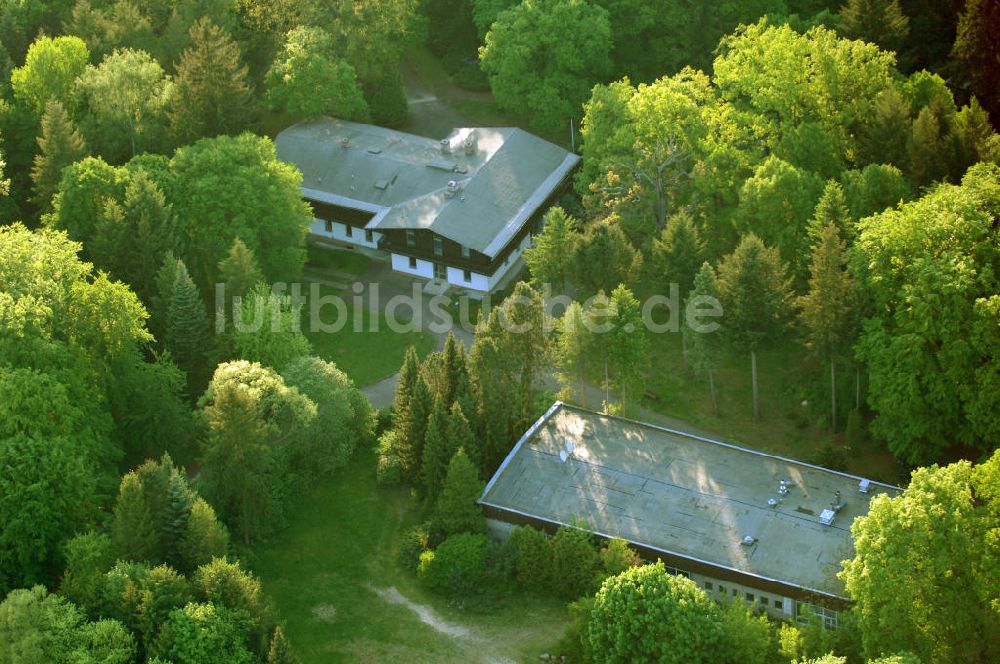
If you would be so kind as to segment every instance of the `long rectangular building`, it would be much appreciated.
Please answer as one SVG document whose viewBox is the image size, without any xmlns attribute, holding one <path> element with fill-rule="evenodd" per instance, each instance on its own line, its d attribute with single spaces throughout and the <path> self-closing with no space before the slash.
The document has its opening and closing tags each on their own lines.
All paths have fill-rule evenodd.
<svg viewBox="0 0 1000 664">
<path fill-rule="evenodd" d="M 878 494 L 897 495 L 898 487 L 663 427 L 597 413 L 558 402 L 523 435 L 488 484 L 479 502 L 494 528 L 501 532 L 521 523 L 552 531 L 561 525 L 582 525 L 600 537 L 626 539 L 647 559 L 661 559 L 673 572 L 693 579 L 713 597 L 753 601 L 775 618 L 794 619 L 806 605 L 830 627 L 836 626 L 840 610 L 851 604 L 837 575 L 843 560 L 854 557 L 850 526 L 855 518 L 867 513 L 871 499 Z"/>
</svg>

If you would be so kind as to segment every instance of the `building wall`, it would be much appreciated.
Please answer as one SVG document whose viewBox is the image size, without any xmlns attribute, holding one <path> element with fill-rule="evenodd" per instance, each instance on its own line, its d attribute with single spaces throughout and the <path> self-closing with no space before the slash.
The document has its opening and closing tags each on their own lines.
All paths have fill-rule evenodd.
<svg viewBox="0 0 1000 664">
<path fill-rule="evenodd" d="M 372 232 L 372 241 L 367 241 L 364 229 L 336 221 L 318 219 L 314 219 L 310 227 L 310 233 L 342 242 L 377 250 L 382 235 L 376 232 Z M 350 235 L 347 234 L 350 228 Z"/>
<path fill-rule="evenodd" d="M 431 261 L 416 259 L 416 268 L 410 268 L 410 257 L 393 253 L 391 256 L 391 266 L 393 270 L 413 276 L 429 279 L 434 278 L 433 265 Z"/>
<path fill-rule="evenodd" d="M 492 274 L 486 275 L 470 270 L 470 281 L 465 281 L 464 269 L 448 266 L 447 271 L 447 279 L 449 284 L 462 288 L 488 293 L 494 290 L 507 274 L 517 263 L 525 248 L 531 246 L 531 235 L 526 235 L 515 249 L 509 253 Z"/>
</svg>

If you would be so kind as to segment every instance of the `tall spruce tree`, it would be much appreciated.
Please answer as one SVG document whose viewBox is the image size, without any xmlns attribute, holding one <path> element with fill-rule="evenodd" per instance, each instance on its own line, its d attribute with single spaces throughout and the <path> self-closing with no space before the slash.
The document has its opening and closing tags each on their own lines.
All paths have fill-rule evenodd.
<svg viewBox="0 0 1000 664">
<path fill-rule="evenodd" d="M 448 416 L 447 433 L 450 448 L 455 449 L 461 448 L 465 450 L 465 455 L 478 469 L 482 461 L 482 449 L 474 430 L 465 414 L 463 408 L 459 402 L 455 401 Z"/>
<path fill-rule="evenodd" d="M 836 377 L 836 362 L 847 351 L 854 336 L 854 318 L 852 314 L 852 279 L 846 268 L 846 248 L 835 223 L 828 223 L 824 228 L 812 253 L 808 293 L 799 298 L 799 316 L 807 331 L 809 348 L 821 359 L 829 364 L 831 400 L 831 425 L 833 432 L 837 432 Z"/>
<path fill-rule="evenodd" d="M 33 187 L 32 200 L 42 213 L 49 211 L 52 198 L 58 189 L 63 169 L 87 155 L 87 149 L 83 138 L 73 124 L 69 115 L 61 102 L 53 96 L 46 103 L 44 113 L 41 120 L 41 133 L 37 140 L 40 152 L 35 155 L 31 176 Z"/>
<path fill-rule="evenodd" d="M 626 408 L 633 391 L 639 384 L 643 368 L 648 364 L 647 352 L 649 345 L 647 331 L 642 318 L 641 305 L 629 288 L 622 283 L 612 292 L 611 301 L 613 312 L 613 327 L 606 341 L 610 361 L 613 367 L 622 409 Z"/>
<path fill-rule="evenodd" d="M 402 423 L 400 431 L 401 445 L 404 451 L 404 465 L 410 480 L 416 484 L 422 483 L 422 468 L 428 422 L 434 403 L 434 398 L 424 379 L 420 377 L 415 380 L 406 420 Z"/>
<path fill-rule="evenodd" d="M 753 233 L 745 236 L 731 255 L 725 256 L 718 268 L 718 289 L 724 309 L 723 325 L 730 341 L 736 349 L 750 354 L 754 418 L 760 420 L 760 405 L 757 375 L 757 350 L 778 340 L 787 328 L 791 289 L 791 280 L 776 248 L 768 247 Z"/>
<path fill-rule="evenodd" d="M 516 379 L 520 388 L 520 394 L 518 404 L 520 421 L 525 423 L 530 419 L 534 398 L 534 382 L 542 368 L 547 349 L 545 307 L 541 295 L 526 282 L 518 282 L 512 294 L 504 301 L 499 310 L 499 321 L 503 330 L 503 345 L 505 352 L 509 353 L 517 368 Z"/>
<path fill-rule="evenodd" d="M 588 369 L 591 365 L 590 360 L 595 354 L 594 344 L 597 340 L 587 327 L 583 307 L 577 302 L 573 302 L 567 308 L 557 325 L 557 335 L 553 344 L 553 351 L 555 363 L 559 369 L 558 378 L 564 389 L 569 390 L 575 384 L 578 402 L 586 408 L 586 382 Z"/>
<path fill-rule="evenodd" d="M 578 222 L 560 207 L 553 207 L 545 214 L 543 231 L 534 237 L 532 246 L 524 251 L 524 260 L 530 271 L 532 286 L 541 290 L 545 284 L 549 284 L 553 293 L 560 293 L 565 291 L 570 272 L 571 262 L 580 237 L 577 231 Z"/>
<path fill-rule="evenodd" d="M 154 562 L 158 559 L 159 539 L 141 481 L 136 473 L 128 473 L 122 479 L 114 510 L 111 531 L 112 549 L 117 559 L 145 562 Z"/>
<path fill-rule="evenodd" d="M 446 474 L 449 461 L 454 452 L 449 440 L 448 431 L 448 417 L 447 410 L 440 397 L 435 397 L 427 422 L 421 465 L 420 469 L 421 473 L 423 493 L 429 504 L 433 505 L 437 498 Z"/>
<path fill-rule="evenodd" d="M 175 363 L 184 371 L 188 378 L 189 395 L 196 396 L 205 387 L 211 367 L 208 366 L 208 359 L 212 346 L 209 328 L 209 322 L 203 301 L 183 262 L 178 260 L 176 278 L 172 287 L 166 320 L 165 345 Z"/>
<path fill-rule="evenodd" d="M 469 356 L 470 383 L 482 440 L 482 476 L 491 476 L 502 461 L 516 438 L 515 433 L 521 425 L 520 390 L 516 358 L 506 350 L 499 309 L 493 309 L 486 321 L 480 320 Z"/>
<path fill-rule="evenodd" d="M 160 343 L 161 347 L 165 347 L 166 331 L 170 302 L 172 297 L 173 287 L 178 275 L 178 260 L 172 251 L 168 251 L 164 256 L 157 270 L 154 278 L 155 290 L 149 303 L 150 314 L 149 327 L 155 339 Z"/>
<path fill-rule="evenodd" d="M 274 630 L 267 656 L 267 664 L 300 664 L 299 658 L 294 655 L 288 642 L 280 625 L 277 625 Z"/>
<path fill-rule="evenodd" d="M 466 532 L 485 532 L 486 524 L 483 515 L 475 501 L 480 497 L 484 486 L 479 477 L 476 465 L 469 459 L 463 448 L 459 447 L 449 463 L 441 491 L 435 506 L 433 525 L 439 538 L 443 539 L 455 534 Z"/>
<path fill-rule="evenodd" d="M 808 232 L 811 246 L 816 246 L 829 224 L 834 224 L 842 237 L 850 237 L 852 231 L 850 214 L 843 188 L 840 183 L 834 180 L 829 180 L 826 185 L 823 193 L 818 202 L 813 216 L 809 224 Z"/>
<path fill-rule="evenodd" d="M 243 297 L 265 279 L 252 250 L 248 248 L 241 238 L 237 236 L 224 259 L 219 264 L 219 278 L 225 284 L 227 300 L 233 297 Z"/>
<path fill-rule="evenodd" d="M 898 0 L 848 0 L 839 10 L 840 20 L 839 32 L 844 36 L 851 39 L 858 39 L 876 44 L 887 51 L 899 51 L 909 33 L 909 19 L 904 12 Z"/>
<path fill-rule="evenodd" d="M 705 375 L 708 381 L 709 391 L 713 412 L 718 416 L 719 410 L 715 381 L 715 375 L 718 365 L 720 350 L 720 334 L 718 330 L 696 330 L 690 325 L 690 321 L 684 321 L 681 333 L 688 337 L 684 345 L 688 363 L 696 373 Z M 715 273 L 706 261 L 695 276 L 694 285 L 687 298 L 687 307 L 709 298 L 718 299 Z"/>
<path fill-rule="evenodd" d="M 672 284 L 677 284 L 678 291 L 682 296 L 690 292 L 693 287 L 695 276 L 705 258 L 705 246 L 689 213 L 682 210 L 669 218 L 659 237 L 653 241 L 651 266 L 653 270 L 653 279 L 659 289 L 659 294 L 668 295 Z"/>
<path fill-rule="evenodd" d="M 399 430 L 403 429 L 408 419 L 413 392 L 416 386 L 416 382 L 419 376 L 419 360 L 415 347 L 411 345 L 406 350 L 403 363 L 400 370 L 392 408 L 392 418 L 393 428 Z"/>
<path fill-rule="evenodd" d="M 247 78 L 247 68 L 242 62 L 239 47 L 222 28 L 216 25 L 206 16 L 193 24 L 190 30 L 191 46 L 183 52 L 176 69 L 169 119 L 178 144 L 185 144 L 200 138 L 228 134 L 236 134 L 248 128 L 254 117 L 254 100 Z"/>
</svg>

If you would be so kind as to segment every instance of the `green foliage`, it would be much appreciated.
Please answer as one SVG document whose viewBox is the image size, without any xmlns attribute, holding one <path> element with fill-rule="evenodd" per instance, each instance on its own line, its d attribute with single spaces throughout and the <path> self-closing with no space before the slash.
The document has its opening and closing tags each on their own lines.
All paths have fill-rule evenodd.
<svg viewBox="0 0 1000 664">
<path fill-rule="evenodd" d="M 212 560 L 226 555 L 229 545 L 229 533 L 223 524 L 218 521 L 214 509 L 200 497 L 192 503 L 182 536 L 177 546 L 182 561 L 181 571 L 189 572 L 208 563 Z"/>
<path fill-rule="evenodd" d="M 88 66 L 80 75 L 75 87 L 76 105 L 78 109 L 75 114 L 81 130 L 91 148 L 111 163 L 122 163 L 142 152 L 163 150 L 167 145 L 166 108 L 170 93 L 170 82 L 162 68 L 151 56 L 143 51 L 125 49 L 114 51 L 97 66 Z"/>
<path fill-rule="evenodd" d="M 850 411 L 848 416 L 845 434 L 847 445 L 850 449 L 855 450 L 859 449 L 859 446 L 866 440 L 866 434 L 864 418 L 859 409 L 855 408 Z"/>
<path fill-rule="evenodd" d="M 995 120 L 1000 112 L 1000 72 L 993 57 L 1000 49 L 996 30 L 991 29 L 1000 19 L 1000 8 L 993 0 L 966 0 L 959 18 L 952 56 L 963 65 L 963 70 L 970 79 L 973 91 L 985 108 Z"/>
<path fill-rule="evenodd" d="M 689 579 L 669 574 L 660 561 L 653 565 L 634 568 L 604 582 L 596 597 L 588 628 L 591 651 L 596 662 L 645 661 L 672 662 L 713 661 L 716 655 L 726 652 L 727 638 L 721 619 L 722 610 Z"/>
<path fill-rule="evenodd" d="M 951 441 L 989 449 L 998 436 L 996 373 L 992 359 L 997 343 L 997 285 L 991 267 L 996 261 L 997 192 L 1000 181 L 998 167 L 984 164 L 970 169 L 961 186 L 943 185 L 917 201 L 863 220 L 852 260 L 855 275 L 871 299 L 871 315 L 865 322 L 856 354 L 869 366 L 869 403 L 876 412 L 870 431 L 886 441 L 896 457 L 913 464 L 935 459 Z"/>
<path fill-rule="evenodd" d="M 160 565 L 149 570 L 139 583 L 138 623 L 143 643 L 147 652 L 155 652 L 163 624 L 167 622 L 170 613 L 175 609 L 185 606 L 192 598 L 188 580 L 166 565 Z"/>
<path fill-rule="evenodd" d="M 204 303 L 183 261 L 178 261 L 175 281 L 172 287 L 166 318 L 164 345 L 175 362 L 186 373 L 189 394 L 196 394 L 205 384 L 208 368 L 208 360 L 212 347 L 209 326 L 209 322 Z"/>
<path fill-rule="evenodd" d="M 840 31 L 845 37 L 862 40 L 876 44 L 888 51 L 898 51 L 909 33 L 909 19 L 903 11 L 898 0 L 847 0 L 839 11 L 841 20 Z"/>
<path fill-rule="evenodd" d="M 601 81 L 608 72 L 611 32 L 607 12 L 601 7 L 579 0 L 530 0 L 501 13 L 491 27 L 480 50 L 481 67 L 489 76 L 492 91 L 500 108 L 525 109 L 530 113 L 532 125 L 540 131 L 555 132 L 567 126 L 568 121 L 577 117 L 592 85 Z M 544 69 L 538 66 L 540 62 L 546 63 Z"/>
<path fill-rule="evenodd" d="M 95 236 L 97 223 L 102 218 L 108 200 L 117 200 L 123 194 L 126 180 L 124 172 L 110 165 L 99 157 L 87 157 L 64 168 L 58 191 L 53 199 L 53 212 L 42 219 L 47 227 L 66 231 L 70 238 L 79 242 L 89 241 Z"/>
<path fill-rule="evenodd" d="M 42 36 L 32 43 L 27 53 L 24 65 L 15 69 L 11 73 L 10 85 L 14 98 L 32 110 L 36 117 L 41 116 L 49 99 L 53 98 L 66 105 L 70 100 L 70 95 L 75 81 L 85 70 L 89 57 L 87 47 L 83 40 L 73 36 L 63 36 L 52 38 Z"/>
<path fill-rule="evenodd" d="M 227 356 L 259 363 L 282 371 L 292 361 L 311 354 L 312 346 L 301 329 L 301 310 L 293 302 L 291 296 L 274 293 L 267 284 L 260 283 L 243 300 L 234 323 L 234 330 L 229 338 Z"/>
<path fill-rule="evenodd" d="M 170 169 L 177 184 L 176 197 L 172 199 L 187 251 L 184 258 L 195 281 L 205 293 L 217 280 L 217 267 L 237 236 L 253 251 L 268 282 L 294 281 L 301 272 L 305 260 L 304 239 L 312 217 L 308 207 L 301 198 L 301 174 L 293 167 L 277 160 L 273 143 L 269 139 L 243 134 L 237 137 L 222 136 L 202 140 L 178 150 L 170 161 Z"/>
<path fill-rule="evenodd" d="M 255 286 L 263 281 L 263 276 L 259 268 L 253 251 L 248 248 L 241 238 L 237 236 L 234 240 L 226 257 L 219 263 L 218 270 L 220 279 L 225 285 L 227 298 L 247 295 Z"/>
<path fill-rule="evenodd" d="M 611 293 L 610 304 L 612 315 L 609 321 L 611 325 L 608 335 L 601 340 L 606 349 L 607 356 L 614 373 L 615 380 L 623 409 L 627 402 L 627 398 L 641 382 L 641 369 L 645 366 L 649 344 L 646 327 L 643 320 L 641 305 L 629 288 L 621 284 Z"/>
<path fill-rule="evenodd" d="M 242 62 L 239 47 L 224 29 L 215 24 L 207 15 L 192 24 L 189 33 L 191 45 L 181 54 L 176 70 L 168 112 L 171 129 L 177 143 L 184 144 L 205 137 L 212 137 L 222 134 L 236 134 L 247 129 L 255 117 L 255 102 L 249 85 L 247 68 Z"/>
<path fill-rule="evenodd" d="M 599 291 L 609 292 L 619 285 L 634 283 L 638 276 L 642 263 L 642 254 L 636 250 L 618 224 L 607 222 L 599 222 L 589 226 L 577 246 L 577 251 L 573 258 L 572 282 L 577 288 L 577 296 L 583 299 L 594 295 Z"/>
<path fill-rule="evenodd" d="M 405 569 L 416 573 L 422 554 L 429 549 L 430 535 L 430 524 L 421 524 L 408 529 L 402 536 L 396 549 L 395 556 L 396 562 Z"/>
<path fill-rule="evenodd" d="M 846 171 L 841 178 L 846 202 L 852 219 L 860 219 L 896 206 L 913 198 L 912 187 L 899 169 L 890 165 L 870 164 L 860 171 Z"/>
<path fill-rule="evenodd" d="M 703 319 L 696 313 L 698 329 L 686 322 L 681 330 L 685 341 L 684 350 L 685 358 L 695 372 L 707 376 L 708 384 L 714 412 L 718 413 L 718 403 L 715 386 L 715 375 L 722 351 L 722 340 L 718 324 Z M 709 263 L 703 263 L 694 279 L 694 285 L 687 298 L 685 309 L 692 307 L 694 312 L 699 312 L 707 305 L 711 307 L 719 301 L 715 274 Z"/>
<path fill-rule="evenodd" d="M 291 647 L 280 625 L 275 628 L 268 651 L 267 664 L 299 664 L 300 660 L 292 653 Z"/>
<path fill-rule="evenodd" d="M 523 588 L 537 592 L 547 588 L 552 578 L 552 564 L 549 539 L 545 533 L 530 526 L 515 527 L 510 534 L 509 542 L 514 554 L 515 563 L 514 568 L 516 580 Z"/>
<path fill-rule="evenodd" d="M 246 642 L 244 625 L 245 617 L 239 612 L 209 604 L 189 603 L 185 607 L 173 610 L 166 625 L 161 647 L 163 654 L 172 660 L 194 664 L 210 664 L 222 660 L 236 664 L 253 664 L 255 659 Z"/>
<path fill-rule="evenodd" d="M 723 323 L 727 333 L 735 346 L 741 349 L 752 350 L 766 343 L 774 343 L 787 326 L 791 291 L 786 265 L 781 260 L 776 248 L 768 247 L 753 233 L 745 236 L 735 251 L 723 259 L 719 265 L 717 275 L 717 287 L 725 312 Z"/>
<path fill-rule="evenodd" d="M 337 47 L 331 34 L 319 27 L 300 26 L 289 32 L 282 50 L 276 58 L 266 78 L 268 104 L 274 110 L 284 110 L 296 119 L 319 117 L 328 115 L 354 121 L 369 121 L 369 112 L 353 67 L 338 57 Z"/>
<path fill-rule="evenodd" d="M 63 169 L 87 155 L 87 150 L 84 140 L 73 124 L 63 105 L 54 97 L 47 101 L 41 120 L 41 133 L 38 138 L 39 153 L 35 156 L 31 176 L 33 187 L 33 200 L 40 209 L 47 211 L 58 188 Z"/>
<path fill-rule="evenodd" d="M 851 527 L 856 552 L 840 574 L 852 598 L 857 602 L 857 614 L 865 652 L 868 657 L 910 649 L 923 661 L 975 662 L 996 659 L 999 630 L 995 610 L 995 590 L 1000 582 L 1000 568 L 995 555 L 996 521 L 1000 508 L 997 479 L 1000 475 L 1000 452 L 995 452 L 989 460 L 975 467 L 964 461 L 941 468 L 936 466 L 914 470 L 910 484 L 899 497 L 878 496 L 873 499 L 868 514 L 856 519 Z"/>
<path fill-rule="evenodd" d="M 400 431 L 393 429 L 385 431 L 378 439 L 376 474 L 379 485 L 388 486 L 395 486 L 401 484 L 408 475 L 407 471 L 409 455 L 403 441 L 403 437 Z"/>
<path fill-rule="evenodd" d="M 551 553 L 551 574 L 549 582 L 552 591 L 557 595 L 570 601 L 593 592 L 598 564 L 598 555 L 589 532 L 580 528 L 561 526 L 550 541 Z"/>
<path fill-rule="evenodd" d="M 13 664 L 32 664 L 36 662 L 54 662 L 95 661 L 82 658 L 92 655 L 91 646 L 96 645 L 99 653 L 101 642 L 92 645 L 89 630 L 85 631 L 83 617 L 75 606 L 58 595 L 49 594 L 43 586 L 11 591 L 0 605 L 0 643 L 4 643 L 4 661 Z M 129 656 L 124 658 L 115 657 L 100 661 L 119 662 L 129 662 Z M 130 656 L 134 650 L 134 643 L 125 652 Z"/>
<path fill-rule="evenodd" d="M 694 285 L 696 275 L 705 258 L 705 247 L 689 213 L 684 210 L 671 216 L 659 237 L 653 242 L 651 263 L 650 267 L 653 271 L 653 278 L 659 289 L 658 294 L 668 295 L 672 284 L 676 284 L 680 294 L 688 294 Z"/>
<path fill-rule="evenodd" d="M 114 558 L 111 539 L 107 534 L 90 531 L 74 537 L 65 543 L 64 550 L 65 566 L 59 588 L 60 594 L 78 606 L 86 615 L 93 616 L 99 615 L 103 606 L 105 573 L 114 565 Z"/>
<path fill-rule="evenodd" d="M 461 533 L 444 540 L 436 550 L 423 552 L 420 557 L 418 575 L 422 582 L 431 590 L 454 597 L 468 596 L 480 591 L 487 574 L 486 563 L 491 541 L 483 534 Z"/>
<path fill-rule="evenodd" d="M 597 339 L 586 325 L 586 313 L 581 305 L 574 301 L 569 305 L 557 323 L 556 336 L 550 348 L 554 362 L 558 369 L 557 377 L 566 390 L 570 390 L 575 383 L 577 387 L 577 394 L 581 403 L 585 404 L 586 379 L 592 360 L 597 353 L 595 346 Z"/>
<path fill-rule="evenodd" d="M 545 215 L 543 231 L 533 237 L 532 246 L 523 251 L 524 260 L 531 273 L 532 285 L 539 290 L 547 283 L 554 293 L 560 293 L 564 290 L 568 279 L 571 262 L 579 237 L 576 231 L 579 222 L 559 207 L 553 207 Z"/>
<path fill-rule="evenodd" d="M 634 549 L 624 540 L 619 538 L 615 538 L 606 541 L 604 545 L 599 552 L 600 563 L 602 572 L 608 576 L 616 576 L 631 568 L 642 564 L 641 559 Z"/>
<path fill-rule="evenodd" d="M 457 450 L 453 448 L 448 436 L 448 414 L 440 397 L 435 397 L 428 417 L 420 466 L 423 494 L 430 504 L 434 504 L 440 492 L 447 472 L 449 461 Z"/>
<path fill-rule="evenodd" d="M 464 532 L 485 532 L 486 524 L 482 513 L 475 501 L 481 496 L 484 484 L 479 478 L 477 468 L 469 459 L 463 448 L 459 448 L 450 461 L 440 494 L 435 505 L 433 525 L 436 538 L 441 539 Z"/>
</svg>

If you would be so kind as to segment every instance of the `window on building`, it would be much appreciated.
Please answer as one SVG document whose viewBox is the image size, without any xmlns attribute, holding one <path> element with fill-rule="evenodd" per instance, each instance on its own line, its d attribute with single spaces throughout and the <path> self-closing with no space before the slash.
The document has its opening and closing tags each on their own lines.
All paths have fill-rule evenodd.
<svg viewBox="0 0 1000 664">
<path fill-rule="evenodd" d="M 442 237 L 434 236 L 433 241 L 433 251 L 436 256 L 443 256 L 443 242 Z"/>
<path fill-rule="evenodd" d="M 775 599 L 773 602 L 773 607 L 778 610 L 782 610 L 783 608 L 783 601 L 780 599 Z"/>
<path fill-rule="evenodd" d="M 470 250 L 468 246 L 462 245 L 461 248 L 461 254 L 463 258 L 469 258 L 470 256 Z"/>
<path fill-rule="evenodd" d="M 737 589 L 735 588 L 734 587 L 731 591 L 732 597 L 737 597 L 738 595 L 739 594 Z"/>
<path fill-rule="evenodd" d="M 751 602 L 755 601 L 754 600 L 754 596 L 751 592 L 746 592 L 745 595 L 746 601 Z"/>
<path fill-rule="evenodd" d="M 416 246 L 416 239 L 414 230 L 410 229 L 405 230 L 406 238 L 406 243 L 408 247 L 412 247 Z"/>
<path fill-rule="evenodd" d="M 330 233 L 334 232 L 333 231 L 333 222 L 328 220 L 324 221 L 325 232 Z"/>
<path fill-rule="evenodd" d="M 463 277 L 464 281 L 468 283 L 471 282 L 472 278 L 472 274 L 470 270 L 466 269 L 464 270 L 463 271 Z"/>
<path fill-rule="evenodd" d="M 726 589 L 724 586 L 720 585 L 718 587 L 718 592 L 721 594 L 725 595 L 726 591 Z"/>
<path fill-rule="evenodd" d="M 353 230 L 354 230 L 352 226 L 348 224 L 345 224 L 345 233 L 348 238 L 352 238 L 353 236 Z"/>
<path fill-rule="evenodd" d="M 769 605 L 769 601 L 767 597 L 761 596 L 759 600 L 762 606 L 767 606 Z"/>
<path fill-rule="evenodd" d="M 808 624 L 813 616 L 819 619 L 826 629 L 836 629 L 839 624 L 839 612 L 825 607 L 804 602 L 797 603 L 797 622 L 800 624 Z"/>
<path fill-rule="evenodd" d="M 417 267 L 417 259 L 413 257 L 409 257 L 409 265 L 410 269 L 416 269 Z"/>
<path fill-rule="evenodd" d="M 704 581 L 704 586 L 705 590 L 709 591 L 713 590 L 713 583 L 708 581 L 706 581 L 705 583 Z"/>
<path fill-rule="evenodd" d="M 372 230 L 366 229 L 365 232 L 365 241 L 369 243 L 373 243 L 374 241 L 374 235 Z"/>
</svg>

